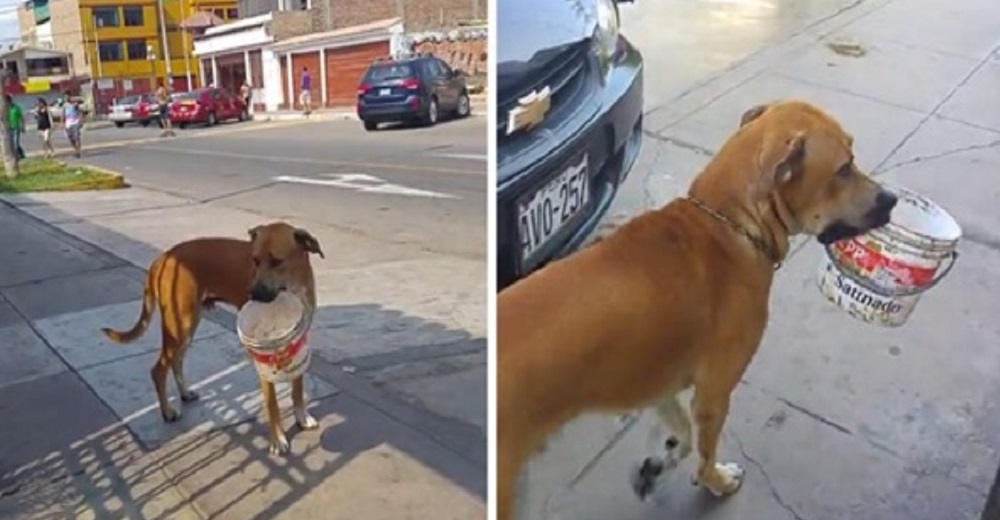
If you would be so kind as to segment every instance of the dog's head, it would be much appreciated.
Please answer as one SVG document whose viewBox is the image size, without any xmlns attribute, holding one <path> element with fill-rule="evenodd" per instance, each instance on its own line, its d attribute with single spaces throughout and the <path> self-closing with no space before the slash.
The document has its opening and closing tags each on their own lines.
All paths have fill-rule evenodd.
<svg viewBox="0 0 1000 520">
<path fill-rule="evenodd" d="M 268 303 L 274 300 L 280 292 L 285 290 L 302 291 L 302 274 L 310 270 L 309 253 L 318 254 L 322 259 L 324 255 L 316 238 L 307 231 L 281 222 L 258 226 L 249 230 L 254 271 L 253 281 L 250 291 L 250 300 Z"/>
<path fill-rule="evenodd" d="M 741 117 L 741 131 L 759 132 L 760 146 L 756 164 L 760 174 L 757 189 L 769 197 L 776 196 L 794 223 L 794 231 L 815 236 L 820 243 L 827 244 L 859 235 L 887 224 L 898 198 L 878 184 L 855 164 L 853 149 L 853 137 L 844 130 L 836 120 L 815 106 L 799 100 L 753 107 Z"/>
</svg>

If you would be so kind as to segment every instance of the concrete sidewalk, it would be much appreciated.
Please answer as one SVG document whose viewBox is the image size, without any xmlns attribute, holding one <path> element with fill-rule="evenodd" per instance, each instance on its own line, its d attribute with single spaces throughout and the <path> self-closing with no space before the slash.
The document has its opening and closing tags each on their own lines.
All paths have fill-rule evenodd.
<svg viewBox="0 0 1000 520">
<path fill-rule="evenodd" d="M 814 284 L 822 250 L 811 243 L 798 248 L 779 273 L 771 302 L 771 322 L 762 346 L 736 394 L 720 451 L 721 460 L 737 462 L 748 471 L 743 490 L 727 500 L 717 500 L 688 484 L 696 459 L 665 476 L 651 499 L 641 503 L 630 489 L 629 478 L 644 457 L 662 452 L 664 433 L 653 416 L 611 418 L 591 415 L 572 423 L 553 439 L 527 470 L 523 519 L 626 520 L 678 519 L 821 520 L 978 520 L 1000 458 L 1000 348 L 1000 299 L 1000 214 L 995 207 L 1000 195 L 1000 6 L 994 0 L 886 0 L 854 2 L 769 45 L 645 114 L 649 139 L 629 182 L 642 184 L 609 212 L 611 224 L 680 195 L 752 105 L 779 98 L 800 97 L 820 104 L 839 117 L 854 137 L 858 164 L 888 181 L 915 189 L 951 210 L 965 230 L 957 266 L 942 284 L 925 295 L 905 328 L 883 330 L 853 320 L 825 301 Z M 859 43 L 867 52 L 863 57 L 838 56 L 827 44 L 842 40 Z M 685 22 L 666 20 L 663 32 Z"/>
<path fill-rule="evenodd" d="M 286 416 L 293 451 L 286 459 L 268 456 L 255 375 L 233 333 L 234 314 L 219 309 L 203 321 L 185 368 L 202 400 L 182 406 L 183 419 L 167 426 L 159 417 L 148 373 L 160 341 L 156 322 L 136 345 L 110 345 L 99 332 L 100 327 L 128 328 L 139 314 L 143 269 L 158 252 L 174 242 L 198 235 L 232 236 L 268 218 L 140 188 L 110 192 L 9 197 L 0 212 L 0 316 L 0 426 L 0 518 L 216 518 L 465 519 L 486 517 L 485 392 L 485 281 L 479 262 L 423 254 L 331 229 L 312 227 L 330 259 L 316 263 L 320 305 L 310 342 L 316 350 L 307 385 L 314 415 L 322 422 L 319 432 L 297 432 Z M 445 277 L 480 279 L 480 288 L 463 280 L 465 292 L 448 292 Z M 281 394 L 283 410 L 291 411 L 285 388 Z"/>
</svg>

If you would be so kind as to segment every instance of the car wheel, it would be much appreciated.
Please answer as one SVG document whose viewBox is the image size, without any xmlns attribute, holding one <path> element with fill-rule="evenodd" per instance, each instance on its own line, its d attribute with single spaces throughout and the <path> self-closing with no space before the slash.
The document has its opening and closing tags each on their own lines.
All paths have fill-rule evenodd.
<svg viewBox="0 0 1000 520">
<path fill-rule="evenodd" d="M 436 98 L 431 98 L 426 115 L 424 121 L 427 126 L 434 126 L 438 121 L 438 102 Z"/>
<path fill-rule="evenodd" d="M 143 128 L 148 127 L 150 124 L 150 120 L 146 119 L 148 120 L 144 120 L 140 123 Z"/>
<path fill-rule="evenodd" d="M 467 93 L 462 93 L 459 98 L 458 103 L 456 109 L 456 117 L 463 118 L 469 116 L 471 111 L 470 106 L 470 101 L 469 97 Z"/>
<path fill-rule="evenodd" d="M 123 128 L 125 124 L 124 122 L 115 122 L 115 126 L 118 128 Z"/>
<path fill-rule="evenodd" d="M 238 121 L 241 122 L 247 121 L 246 120 L 246 112 L 245 110 L 241 110 L 239 113 L 238 117 Z"/>
<path fill-rule="evenodd" d="M 187 123 L 181 123 L 178 125 L 180 129 L 186 129 L 187 127 Z"/>
<path fill-rule="evenodd" d="M 363 123 L 365 130 L 370 131 L 374 131 L 378 129 L 378 123 L 373 121 L 363 121 Z"/>
<path fill-rule="evenodd" d="M 212 127 L 210 126 L 215 126 L 218 122 L 217 117 L 214 112 L 210 112 L 208 115 L 207 120 L 207 126 Z"/>
</svg>

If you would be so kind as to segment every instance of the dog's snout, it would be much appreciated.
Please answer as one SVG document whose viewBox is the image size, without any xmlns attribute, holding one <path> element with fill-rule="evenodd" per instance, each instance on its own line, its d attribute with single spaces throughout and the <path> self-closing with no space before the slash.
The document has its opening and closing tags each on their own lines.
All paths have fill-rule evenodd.
<svg viewBox="0 0 1000 520">
<path fill-rule="evenodd" d="M 266 285 L 259 283 L 253 286 L 250 291 L 250 300 L 266 303 L 271 303 L 277 296 L 277 291 Z"/>
<path fill-rule="evenodd" d="M 876 197 L 876 205 L 880 210 L 889 211 L 893 209 L 899 200 L 896 195 L 886 190 L 881 190 Z"/>
</svg>

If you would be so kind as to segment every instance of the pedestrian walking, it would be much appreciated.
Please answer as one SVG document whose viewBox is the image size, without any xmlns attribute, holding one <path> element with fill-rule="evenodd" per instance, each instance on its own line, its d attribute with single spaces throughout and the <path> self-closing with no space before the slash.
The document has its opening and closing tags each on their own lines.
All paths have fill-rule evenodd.
<svg viewBox="0 0 1000 520">
<path fill-rule="evenodd" d="M 306 117 L 311 114 L 311 76 L 308 67 L 303 67 L 301 75 L 300 87 L 300 103 L 303 108 L 303 112 Z"/>
<path fill-rule="evenodd" d="M 65 132 L 74 150 L 75 157 L 80 158 L 82 154 L 82 132 L 83 118 L 81 104 L 81 100 L 77 97 L 72 97 L 68 95 L 63 107 L 63 123 Z"/>
<path fill-rule="evenodd" d="M 6 94 L 5 96 L 8 107 L 7 115 L 12 147 L 17 160 L 23 160 L 26 156 L 21 144 L 21 138 L 25 130 L 24 118 L 22 110 L 19 105 L 13 102 L 11 94 Z"/>
<path fill-rule="evenodd" d="M 251 112 L 252 92 L 251 87 L 248 82 L 244 82 L 240 90 L 240 96 L 244 103 L 244 108 L 245 116 L 248 120 Z"/>
<path fill-rule="evenodd" d="M 163 131 L 159 137 L 175 136 L 175 133 L 172 127 L 172 123 L 169 116 L 170 98 L 165 87 L 161 85 L 157 90 L 155 96 L 158 108 L 159 116 Z"/>
<path fill-rule="evenodd" d="M 51 158 L 55 157 L 55 150 L 51 142 L 51 136 L 52 120 L 47 101 L 43 98 L 39 97 L 34 112 L 36 120 L 36 125 L 39 138 L 43 145 L 44 154 L 46 158 Z"/>
</svg>

